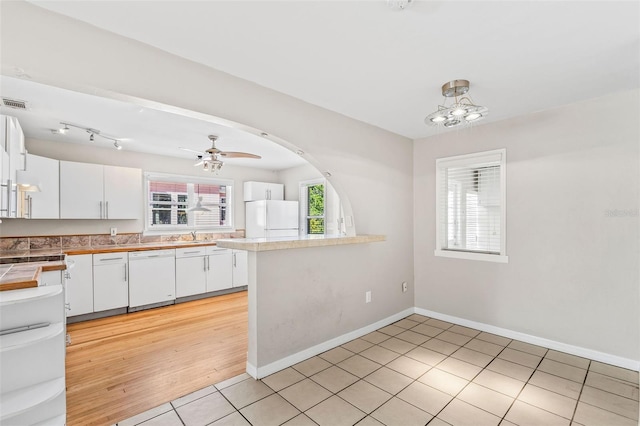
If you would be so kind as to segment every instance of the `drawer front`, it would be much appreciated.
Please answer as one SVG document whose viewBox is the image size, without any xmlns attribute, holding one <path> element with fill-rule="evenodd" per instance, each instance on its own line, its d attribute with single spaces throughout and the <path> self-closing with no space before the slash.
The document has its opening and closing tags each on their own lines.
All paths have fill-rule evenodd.
<svg viewBox="0 0 640 426">
<path fill-rule="evenodd" d="M 230 249 L 214 246 L 210 246 L 206 247 L 206 254 L 211 255 L 219 254 L 223 254 L 229 251 L 230 251 Z"/>
<path fill-rule="evenodd" d="M 206 247 L 193 247 L 191 248 L 184 248 L 176 249 L 176 258 L 194 257 L 199 256 L 204 256 L 206 253 Z"/>
<path fill-rule="evenodd" d="M 127 263 L 127 252 L 121 253 L 111 253 L 93 254 L 93 265 L 101 265 L 113 263 Z"/>
</svg>

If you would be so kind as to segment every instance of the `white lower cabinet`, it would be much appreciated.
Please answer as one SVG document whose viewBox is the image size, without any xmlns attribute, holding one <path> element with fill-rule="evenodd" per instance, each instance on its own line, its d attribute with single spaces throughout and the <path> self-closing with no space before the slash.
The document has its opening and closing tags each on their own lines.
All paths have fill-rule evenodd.
<svg viewBox="0 0 640 426">
<path fill-rule="evenodd" d="M 7 425 L 63 424 L 66 414 L 65 381 L 65 335 L 64 312 L 64 287 L 60 285 L 50 285 L 25 289 L 0 292 L 0 372 L 0 424 Z"/>
<path fill-rule="evenodd" d="M 190 248 L 176 249 L 176 297 L 183 297 L 205 293 L 207 290 L 207 266 L 206 247 L 196 247 Z"/>
<path fill-rule="evenodd" d="M 176 249 L 176 297 L 182 297 L 218 291 L 248 285 L 247 259 L 247 251 L 233 250 L 211 246 L 205 247 Z"/>
<path fill-rule="evenodd" d="M 207 282 L 206 286 L 207 292 L 217 291 L 233 287 L 232 276 L 232 252 L 228 249 L 213 247 L 207 247 L 208 260 L 207 277 Z"/>
<path fill-rule="evenodd" d="M 115 253 L 93 254 L 93 311 L 96 312 L 125 307 L 129 306 L 128 269 L 128 255 L 125 251 L 124 253 Z"/>
<path fill-rule="evenodd" d="M 91 253 L 82 255 L 75 255 L 67 256 L 67 261 L 68 267 L 66 277 L 66 290 L 67 316 L 72 316 L 86 314 L 94 312 L 93 268 L 93 261 Z"/>
<path fill-rule="evenodd" d="M 64 285 L 63 278 L 64 271 L 58 270 L 53 271 L 45 271 L 40 274 L 40 279 L 39 286 Z"/>
<path fill-rule="evenodd" d="M 232 270 L 232 277 L 233 287 L 248 286 L 248 252 L 244 250 L 237 250 L 233 249 Z"/>
</svg>

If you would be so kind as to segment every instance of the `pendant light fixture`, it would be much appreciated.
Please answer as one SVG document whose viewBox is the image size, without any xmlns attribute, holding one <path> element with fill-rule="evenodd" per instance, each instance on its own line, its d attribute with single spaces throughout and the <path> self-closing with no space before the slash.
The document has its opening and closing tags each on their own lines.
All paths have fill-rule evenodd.
<svg viewBox="0 0 640 426">
<path fill-rule="evenodd" d="M 489 112 L 488 108 L 474 104 L 469 95 L 465 96 L 469 90 L 470 84 L 468 80 L 453 80 L 442 85 L 442 93 L 444 100 L 443 105 L 438 105 L 438 109 L 426 117 L 424 121 L 427 125 L 442 126 L 447 128 L 467 125 L 483 119 Z M 447 98 L 453 98 L 453 104 L 446 106 Z"/>
<path fill-rule="evenodd" d="M 208 212 L 212 210 L 202 206 L 202 196 L 199 196 L 196 205 L 192 207 L 187 210 L 189 212 Z"/>
</svg>

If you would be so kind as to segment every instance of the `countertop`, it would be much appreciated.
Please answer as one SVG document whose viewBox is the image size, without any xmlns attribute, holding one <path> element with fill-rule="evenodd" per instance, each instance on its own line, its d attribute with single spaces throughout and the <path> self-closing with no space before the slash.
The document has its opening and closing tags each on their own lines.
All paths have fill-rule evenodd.
<svg viewBox="0 0 640 426">
<path fill-rule="evenodd" d="M 385 241 L 386 237 L 383 235 L 360 235 L 352 236 L 330 235 L 309 235 L 301 237 L 256 238 L 249 239 L 245 238 L 231 239 L 221 239 L 217 240 L 219 246 L 223 248 L 227 248 L 258 252 L 259 251 L 265 251 L 314 247 L 343 245 L 350 244 L 360 244 Z"/>
<path fill-rule="evenodd" d="M 72 255 L 106 253 L 155 250 L 216 245 L 216 241 L 178 241 L 174 242 L 162 242 L 122 245 L 98 246 L 57 249 L 47 249 L 12 251 L 0 251 L 0 291 L 37 287 L 41 272 L 67 269 L 63 259 L 55 259 L 63 255 Z"/>
<path fill-rule="evenodd" d="M 47 261 L 23 263 L 6 264 L 0 265 L 0 291 L 20 289 L 34 287 L 38 287 L 39 278 L 41 273 L 47 271 L 66 270 L 66 265 L 64 261 L 59 260 L 57 261 Z"/>
</svg>

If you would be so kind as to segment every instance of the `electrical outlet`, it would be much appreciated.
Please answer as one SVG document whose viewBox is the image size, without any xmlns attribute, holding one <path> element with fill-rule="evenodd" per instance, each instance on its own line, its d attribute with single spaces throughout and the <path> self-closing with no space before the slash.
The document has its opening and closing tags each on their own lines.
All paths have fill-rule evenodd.
<svg viewBox="0 0 640 426">
<path fill-rule="evenodd" d="M 113 227 L 111 228 L 110 229 L 110 236 L 115 237 L 117 234 L 117 228 Z"/>
<path fill-rule="evenodd" d="M 365 294 L 365 303 L 370 303 L 371 301 L 371 291 L 367 291 Z"/>
<path fill-rule="evenodd" d="M 402 292 L 407 292 L 408 288 L 407 282 L 402 282 Z"/>
</svg>

